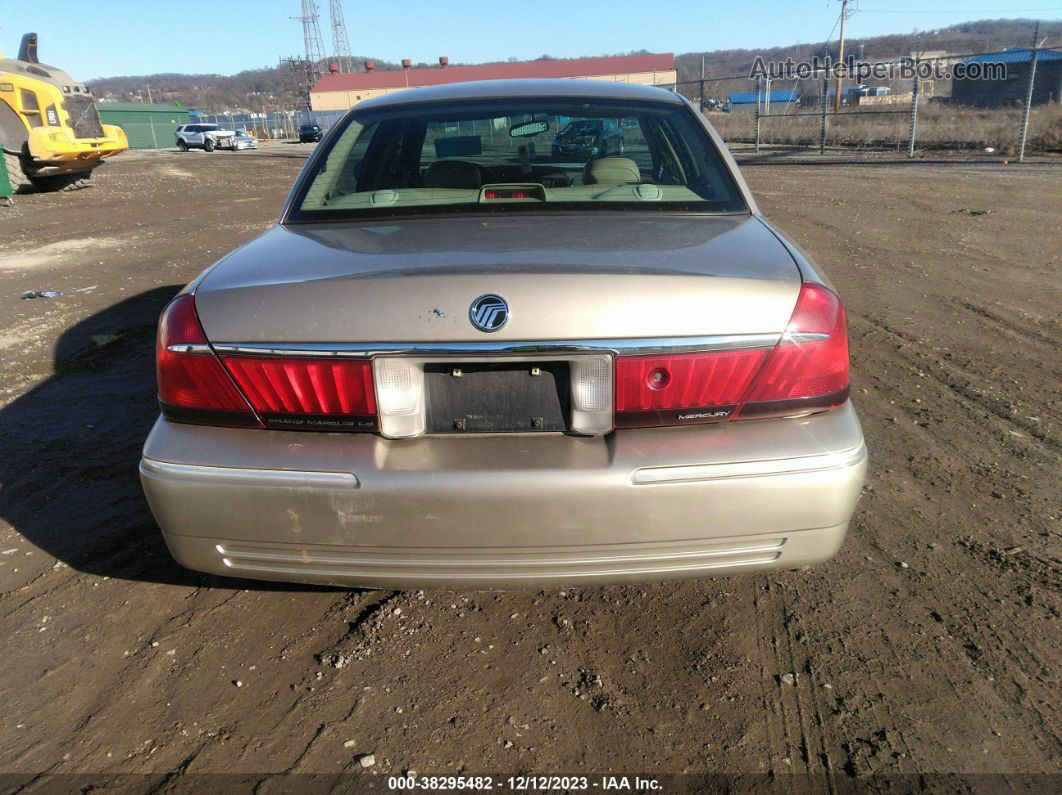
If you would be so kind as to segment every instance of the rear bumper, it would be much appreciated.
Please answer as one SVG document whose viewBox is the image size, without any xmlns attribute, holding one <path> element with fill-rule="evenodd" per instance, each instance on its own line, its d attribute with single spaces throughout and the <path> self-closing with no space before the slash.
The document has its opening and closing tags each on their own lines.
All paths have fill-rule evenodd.
<svg viewBox="0 0 1062 795">
<path fill-rule="evenodd" d="M 141 476 L 147 498 L 175 559 L 192 569 L 231 576 L 387 588 L 532 588 L 567 584 L 627 582 L 801 566 L 829 558 L 841 544 L 865 477 L 866 449 L 854 410 L 849 403 L 840 409 L 808 418 L 728 423 L 696 427 L 627 430 L 600 437 L 487 435 L 388 440 L 374 435 L 305 433 L 196 427 L 159 420 L 145 445 Z"/>
</svg>

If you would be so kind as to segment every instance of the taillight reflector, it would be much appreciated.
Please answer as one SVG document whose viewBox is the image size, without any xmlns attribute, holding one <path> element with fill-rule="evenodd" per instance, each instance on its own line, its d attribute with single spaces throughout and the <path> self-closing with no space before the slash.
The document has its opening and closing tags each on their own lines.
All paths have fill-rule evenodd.
<svg viewBox="0 0 1062 795">
<path fill-rule="evenodd" d="M 827 408 L 843 404 L 848 397 L 849 381 L 849 355 L 845 309 L 837 295 L 823 285 L 804 284 L 799 295 L 796 307 L 782 339 L 773 351 L 740 410 L 741 417 L 790 415 L 811 409 Z"/>
<path fill-rule="evenodd" d="M 192 423 L 308 430 L 369 431 L 377 429 L 375 397 L 371 362 L 367 359 L 321 359 L 228 356 L 218 360 L 197 317 L 193 294 L 181 295 L 163 312 L 159 327 L 156 355 L 160 403 L 168 419 Z"/>
<path fill-rule="evenodd" d="M 374 415 L 376 411 L 371 362 L 367 359 L 333 359 L 285 358 L 230 356 L 223 359 L 224 364 L 255 409 L 264 414 Z"/>
<path fill-rule="evenodd" d="M 766 359 L 769 351 L 765 349 L 726 352 L 619 357 L 616 361 L 616 427 L 670 424 L 689 414 L 703 414 L 711 416 L 689 417 L 698 420 L 725 419 L 732 414 Z"/>
<path fill-rule="evenodd" d="M 159 398 L 165 414 L 172 419 L 209 422 L 219 424 L 260 425 L 247 402 L 239 392 L 211 350 L 196 313 L 194 299 L 191 294 L 182 294 L 170 303 L 161 316 L 158 330 L 156 350 L 156 366 Z"/>
<path fill-rule="evenodd" d="M 847 332 L 844 308 L 836 294 L 821 285 L 803 284 L 791 320 L 775 348 L 668 355 L 616 357 L 616 428 L 713 422 L 731 419 L 794 415 L 841 405 L 847 400 L 849 379 Z"/>
</svg>

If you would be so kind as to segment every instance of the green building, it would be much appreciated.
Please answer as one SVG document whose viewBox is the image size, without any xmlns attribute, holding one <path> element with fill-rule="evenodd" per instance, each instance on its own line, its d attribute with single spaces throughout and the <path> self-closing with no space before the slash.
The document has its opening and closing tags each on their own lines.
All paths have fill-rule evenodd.
<svg viewBox="0 0 1062 795">
<path fill-rule="evenodd" d="M 145 149 L 168 148 L 175 146 L 174 131 L 178 125 L 188 123 L 189 117 L 187 109 L 161 104 L 98 102 L 97 105 L 102 122 L 119 126 L 124 130 L 131 149 Z"/>
</svg>

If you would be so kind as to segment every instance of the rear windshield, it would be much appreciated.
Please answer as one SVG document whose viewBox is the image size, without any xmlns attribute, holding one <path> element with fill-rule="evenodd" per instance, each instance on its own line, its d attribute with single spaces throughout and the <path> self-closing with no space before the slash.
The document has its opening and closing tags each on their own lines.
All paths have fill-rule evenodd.
<svg viewBox="0 0 1062 795">
<path fill-rule="evenodd" d="M 571 100 L 516 100 L 431 103 L 349 113 L 300 183 L 287 221 L 316 221 L 362 217 L 504 211 L 621 211 L 746 212 L 747 208 L 715 145 L 686 106 L 653 102 L 627 103 L 579 99 Z"/>
</svg>

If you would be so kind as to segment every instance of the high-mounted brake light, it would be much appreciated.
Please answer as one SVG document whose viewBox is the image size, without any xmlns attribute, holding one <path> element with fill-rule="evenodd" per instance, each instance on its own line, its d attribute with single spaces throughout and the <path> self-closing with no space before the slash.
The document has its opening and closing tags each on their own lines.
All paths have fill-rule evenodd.
<svg viewBox="0 0 1062 795">
<path fill-rule="evenodd" d="M 803 284 L 792 317 L 778 344 L 773 348 L 685 354 L 616 357 L 616 428 L 695 424 L 728 420 L 797 415 L 839 406 L 847 400 L 849 370 L 845 311 L 837 295 L 821 285 Z"/>
<path fill-rule="evenodd" d="M 193 294 L 182 294 L 170 303 L 161 316 L 157 334 L 156 365 L 159 398 L 163 412 L 168 418 L 180 421 L 211 424 L 262 427 L 257 417 L 224 370 L 213 352 L 197 316 Z"/>
<path fill-rule="evenodd" d="M 484 198 L 489 200 L 502 199 L 529 199 L 538 197 L 527 191 L 515 190 L 488 190 L 484 192 Z"/>
</svg>

